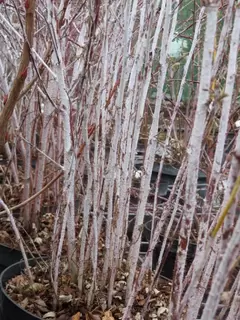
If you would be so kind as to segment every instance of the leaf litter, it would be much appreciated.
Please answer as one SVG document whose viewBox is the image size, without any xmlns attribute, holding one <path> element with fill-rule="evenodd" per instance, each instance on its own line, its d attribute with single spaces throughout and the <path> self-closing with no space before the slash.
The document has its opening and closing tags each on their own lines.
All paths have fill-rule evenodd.
<svg viewBox="0 0 240 320">
<path fill-rule="evenodd" d="M 126 288 L 128 273 L 125 268 L 118 270 L 114 288 L 113 302 L 110 309 L 107 308 L 107 297 L 108 295 L 107 288 L 102 289 L 96 288 L 95 298 L 90 310 L 87 306 L 86 299 L 89 289 L 88 283 L 91 283 L 91 278 L 87 276 L 84 285 L 84 293 L 80 296 L 77 284 L 72 282 L 70 274 L 63 263 L 61 266 L 61 271 L 59 275 L 58 300 L 57 307 L 54 309 L 54 291 L 51 282 L 50 272 L 51 268 L 39 262 L 37 265 L 30 268 L 34 277 L 34 283 L 31 283 L 25 272 L 9 280 L 6 286 L 6 290 L 10 297 L 23 308 L 35 315 L 43 319 L 60 320 L 114 320 L 121 319 L 124 312 L 124 301 L 126 294 Z M 152 292 L 149 292 L 149 271 L 148 275 L 143 279 L 142 288 L 136 297 L 134 304 L 132 315 L 130 319 L 135 320 L 142 319 L 142 313 L 145 307 L 146 302 L 149 302 L 144 319 L 148 320 L 153 319 L 165 320 L 168 316 L 168 308 L 171 289 L 171 283 L 164 279 L 160 278 L 158 286 L 153 288 Z"/>
<path fill-rule="evenodd" d="M 110 320 L 121 319 L 124 311 L 124 306 L 128 273 L 126 269 L 119 270 L 115 281 L 113 303 L 110 310 L 107 310 L 107 299 L 108 293 L 106 288 L 100 292 L 97 288 L 93 307 L 89 310 L 84 299 L 80 299 L 77 285 L 71 282 L 71 277 L 68 272 L 67 259 L 62 258 L 61 274 L 59 275 L 58 304 L 56 311 L 53 306 L 53 300 L 54 292 L 51 284 L 50 273 L 50 266 L 48 270 L 39 264 L 31 269 L 34 276 L 34 283 L 31 284 L 25 272 L 13 278 L 7 284 L 6 289 L 11 298 L 23 308 L 39 317 L 43 319 L 60 320 Z M 144 319 L 156 319 L 165 320 L 168 316 L 168 309 L 171 286 L 171 282 L 160 279 L 158 287 L 150 293 L 148 287 L 149 283 L 147 276 L 141 290 L 137 296 L 135 301 L 131 320 L 143 319 L 141 315 L 147 301 L 150 301 Z M 31 236 L 27 234 L 23 228 L 21 218 L 16 219 L 28 251 L 34 252 L 38 252 L 43 255 L 49 253 L 49 241 L 51 240 L 53 228 L 54 214 L 50 213 L 46 213 L 41 216 L 39 227 Z M 19 249 L 19 244 L 14 239 L 10 223 L 6 217 L 1 218 L 2 231 L 0 229 L 0 243 Z M 87 293 L 91 286 L 91 279 L 90 275 L 88 280 L 86 276 L 85 287 L 85 297 Z M 67 251 L 64 245 L 63 258 Z M 104 246 L 101 246 L 100 240 L 100 249 L 104 250 Z M 101 271 L 101 266 L 99 266 L 99 274 Z M 78 229 L 82 226 L 76 225 Z"/>
</svg>

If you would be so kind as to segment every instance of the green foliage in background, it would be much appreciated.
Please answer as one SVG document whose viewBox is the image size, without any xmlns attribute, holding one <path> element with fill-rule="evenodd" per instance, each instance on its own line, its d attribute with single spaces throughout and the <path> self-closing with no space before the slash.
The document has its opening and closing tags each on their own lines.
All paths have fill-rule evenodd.
<svg viewBox="0 0 240 320">
<path fill-rule="evenodd" d="M 191 1 L 187 0 L 183 0 L 181 3 L 181 7 L 178 14 L 178 21 L 175 35 L 170 51 L 169 64 L 169 68 L 167 78 L 168 80 L 164 88 L 166 93 L 167 97 L 172 98 L 174 101 L 178 92 L 181 81 L 183 70 L 186 60 L 188 54 L 191 47 L 196 21 L 198 17 L 196 13 L 199 3 L 199 1 L 195 0 Z M 185 102 L 189 101 L 190 98 L 195 89 L 197 84 L 198 74 L 200 67 L 198 64 L 198 55 L 196 52 L 192 65 L 189 70 L 183 94 L 182 101 Z M 152 87 L 149 92 L 150 98 L 154 100 L 156 96 L 156 88 Z M 159 58 L 155 62 L 156 66 L 157 66 Z"/>
</svg>

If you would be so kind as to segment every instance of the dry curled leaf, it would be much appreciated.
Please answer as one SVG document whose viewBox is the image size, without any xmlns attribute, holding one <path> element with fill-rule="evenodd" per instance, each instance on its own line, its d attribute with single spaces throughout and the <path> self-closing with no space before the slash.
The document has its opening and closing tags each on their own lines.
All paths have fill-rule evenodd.
<svg viewBox="0 0 240 320">
<path fill-rule="evenodd" d="M 35 243 L 39 245 L 41 245 L 43 242 L 42 238 L 38 237 L 37 236 L 34 240 Z"/>
<path fill-rule="evenodd" d="M 141 299 L 143 300 L 138 300 L 138 305 L 140 306 L 144 306 L 146 301 L 145 299 Z"/>
<path fill-rule="evenodd" d="M 92 312 L 87 312 L 86 316 L 86 320 L 101 320 L 101 317 L 99 315 L 91 313 Z"/>
<path fill-rule="evenodd" d="M 43 284 L 39 283 L 35 283 L 37 282 L 34 283 L 31 285 L 25 287 L 24 290 L 25 293 L 33 293 L 35 294 L 41 292 L 45 290 L 45 286 Z"/>
<path fill-rule="evenodd" d="M 10 236 L 5 230 L 1 230 L 0 233 L 0 242 L 2 243 L 6 243 L 8 240 L 9 242 Z"/>
<path fill-rule="evenodd" d="M 17 287 L 21 287 L 27 284 L 29 282 L 25 280 L 27 279 L 22 275 L 19 275 L 17 276 L 13 278 L 12 277 L 11 284 Z"/>
<path fill-rule="evenodd" d="M 35 300 L 35 306 L 42 312 L 47 313 L 49 311 L 46 304 L 42 299 L 38 298 L 39 299 Z"/>
<path fill-rule="evenodd" d="M 135 320 L 141 320 L 141 314 L 138 312 L 135 316 Z"/>
<path fill-rule="evenodd" d="M 56 315 L 55 312 L 51 312 L 53 311 L 49 312 L 45 314 L 44 314 L 42 318 L 45 319 L 52 319 L 50 320 L 56 319 Z"/>
<path fill-rule="evenodd" d="M 103 315 L 102 320 L 115 320 L 113 316 L 112 315 L 111 311 L 107 311 L 104 313 L 104 317 Z"/>
<path fill-rule="evenodd" d="M 70 318 L 72 319 L 70 320 L 80 320 L 80 316 L 81 316 L 80 312 L 78 312 Z"/>
<path fill-rule="evenodd" d="M 163 314 L 163 313 L 167 313 L 168 311 L 169 310 L 165 307 L 160 307 L 159 309 L 158 307 L 157 314 L 159 316 Z"/>
<path fill-rule="evenodd" d="M 23 309 L 25 309 L 29 302 L 28 299 L 29 298 L 25 298 L 20 304 Z"/>
</svg>

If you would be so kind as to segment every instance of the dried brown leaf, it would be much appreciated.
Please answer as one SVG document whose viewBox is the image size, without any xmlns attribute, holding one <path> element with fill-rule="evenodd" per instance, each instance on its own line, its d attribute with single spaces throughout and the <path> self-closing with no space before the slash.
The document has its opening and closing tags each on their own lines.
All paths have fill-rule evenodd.
<svg viewBox="0 0 240 320">
<path fill-rule="evenodd" d="M 103 315 L 102 320 L 115 320 L 113 316 L 112 315 L 111 311 L 107 311 L 104 313 L 104 317 Z"/>
<path fill-rule="evenodd" d="M 90 312 L 87 312 L 86 317 L 87 320 L 101 320 L 101 318 L 98 314 L 94 314 Z"/>
<path fill-rule="evenodd" d="M 71 320 L 80 320 L 81 313 L 79 312 L 77 313 L 71 317 Z"/>
<path fill-rule="evenodd" d="M 28 298 L 26 298 L 22 301 L 21 302 L 20 304 L 23 309 L 25 309 L 27 306 L 29 302 Z"/>
<path fill-rule="evenodd" d="M 144 306 L 144 305 L 146 301 L 145 299 L 141 299 L 143 300 L 139 300 L 138 303 L 139 306 Z"/>
<path fill-rule="evenodd" d="M 56 315 L 55 312 L 51 312 L 53 311 L 49 312 L 45 314 L 44 314 L 42 318 L 45 319 L 52 319 L 50 320 L 55 319 L 56 319 Z"/>
<path fill-rule="evenodd" d="M 38 298 L 39 299 L 35 300 L 35 304 L 36 306 L 41 312 L 46 313 L 49 311 L 46 304 L 42 299 Z"/>
</svg>

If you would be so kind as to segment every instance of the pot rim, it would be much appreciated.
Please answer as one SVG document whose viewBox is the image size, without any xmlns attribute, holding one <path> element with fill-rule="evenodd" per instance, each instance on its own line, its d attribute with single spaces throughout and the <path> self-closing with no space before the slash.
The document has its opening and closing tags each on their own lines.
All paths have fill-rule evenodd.
<svg viewBox="0 0 240 320">
<path fill-rule="evenodd" d="M 20 249 L 17 249 L 13 247 L 7 245 L 7 244 L 0 242 L 0 247 L 5 247 L 3 248 L 10 249 L 12 252 L 13 250 L 20 251 Z"/>
<path fill-rule="evenodd" d="M 18 308 L 25 312 L 30 316 L 34 317 L 36 319 L 42 320 L 42 319 L 23 308 L 10 297 L 6 291 L 4 285 L 7 283 L 3 281 L 3 277 L 5 273 L 9 271 L 9 269 L 16 267 L 18 265 L 20 265 L 21 272 L 23 268 L 22 267 L 23 263 L 25 267 L 25 264 L 23 260 L 21 261 L 20 261 L 11 265 L 4 270 L 3 271 L 0 275 L 0 289 L 5 298 L 9 300 Z M 28 260 L 32 267 L 33 266 L 34 266 L 33 262 L 38 259 L 43 259 L 41 258 L 30 258 L 32 259 L 28 259 Z M 5 281 L 7 281 L 13 278 L 9 278 Z M 16 276 L 20 274 L 21 273 L 17 274 L 16 275 Z"/>
</svg>

